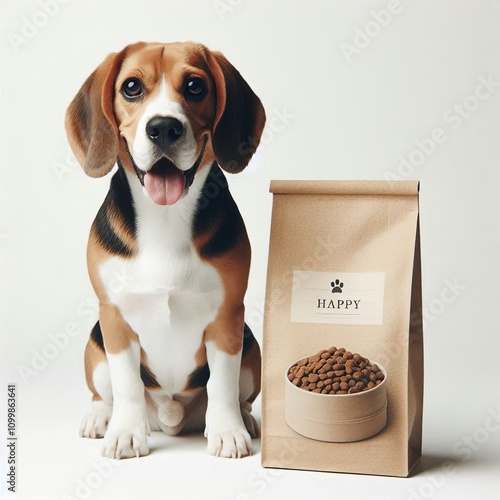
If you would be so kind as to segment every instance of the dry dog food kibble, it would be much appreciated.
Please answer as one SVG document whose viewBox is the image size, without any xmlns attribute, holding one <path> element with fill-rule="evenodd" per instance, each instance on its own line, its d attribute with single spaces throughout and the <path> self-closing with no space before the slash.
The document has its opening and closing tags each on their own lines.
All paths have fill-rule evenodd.
<svg viewBox="0 0 500 500">
<path fill-rule="evenodd" d="M 314 355 L 299 361 L 289 369 L 288 378 L 294 385 L 307 391 L 324 394 L 352 394 L 369 390 L 380 384 L 384 378 L 384 374 L 376 364 L 371 364 L 369 360 L 356 353 L 352 353 L 343 348 L 332 347 L 327 350 L 323 350 Z"/>
</svg>

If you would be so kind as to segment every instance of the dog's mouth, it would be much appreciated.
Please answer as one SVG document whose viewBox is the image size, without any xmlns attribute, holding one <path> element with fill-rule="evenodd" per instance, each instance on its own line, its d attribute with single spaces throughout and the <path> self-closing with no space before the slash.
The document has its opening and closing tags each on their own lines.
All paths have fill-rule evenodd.
<svg viewBox="0 0 500 500">
<path fill-rule="evenodd" d="M 187 179 L 184 173 L 180 170 L 168 158 L 162 158 L 153 165 L 153 166 L 144 176 L 143 180 L 145 189 L 152 200 L 159 205 L 171 205 L 177 202 L 182 195 L 186 187 L 186 183 Z"/>
<path fill-rule="evenodd" d="M 191 168 L 185 171 L 179 169 L 170 159 L 163 157 L 156 162 L 147 172 L 141 170 L 134 164 L 137 175 L 141 183 L 152 200 L 159 205 L 172 205 L 176 203 L 189 188 L 192 184 L 196 173 L 203 157 L 207 140 L 206 135 L 203 139 L 203 144 L 199 156 Z"/>
</svg>

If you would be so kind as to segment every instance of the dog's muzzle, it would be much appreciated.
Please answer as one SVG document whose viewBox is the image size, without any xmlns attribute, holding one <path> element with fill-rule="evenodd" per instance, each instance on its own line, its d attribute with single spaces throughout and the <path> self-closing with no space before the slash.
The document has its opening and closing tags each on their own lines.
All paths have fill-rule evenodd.
<svg viewBox="0 0 500 500">
<path fill-rule="evenodd" d="M 177 202 L 193 183 L 197 171 L 200 165 L 204 155 L 208 138 L 205 134 L 199 156 L 191 168 L 185 171 L 178 169 L 174 163 L 166 157 L 163 157 L 154 164 L 147 172 L 139 169 L 131 157 L 132 162 L 138 178 L 142 185 L 146 190 L 148 194 L 154 202 L 160 205 L 172 205 Z"/>
</svg>

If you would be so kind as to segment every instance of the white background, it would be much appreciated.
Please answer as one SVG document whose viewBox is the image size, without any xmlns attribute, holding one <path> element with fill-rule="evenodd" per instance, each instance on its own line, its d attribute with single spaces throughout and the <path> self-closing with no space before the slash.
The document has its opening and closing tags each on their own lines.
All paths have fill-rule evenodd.
<svg viewBox="0 0 500 500">
<path fill-rule="evenodd" d="M 0 213 L 1 443 L 6 435 L 6 383 L 18 384 L 18 493 L 11 498 L 26 499 L 94 498 L 257 499 L 315 496 L 334 498 L 357 494 L 369 499 L 500 498 L 500 398 L 498 382 L 500 342 L 498 312 L 499 293 L 498 194 L 500 140 L 500 0 L 371 1 L 267 0 L 149 0 L 141 1 L 68 0 L 49 16 L 45 15 L 40 1 L 0 0 Z M 109 179 L 87 179 L 69 154 L 63 124 L 65 109 L 82 83 L 107 54 L 137 40 L 156 41 L 196 40 L 224 53 L 241 72 L 266 106 L 268 121 L 265 140 L 249 169 L 230 179 L 233 194 L 243 214 L 253 247 L 253 262 L 247 300 L 248 320 L 260 340 L 262 335 L 262 315 L 271 206 L 269 179 L 383 179 L 389 176 L 420 180 L 424 297 L 427 322 L 425 332 L 426 369 L 423 459 L 417 473 L 406 479 L 260 469 L 260 442 L 255 441 L 255 456 L 236 462 L 206 456 L 204 438 L 152 436 L 150 456 L 107 465 L 99 456 L 100 443 L 76 437 L 80 417 L 89 409 L 89 396 L 84 383 L 82 354 L 95 313 L 84 259 L 89 226 L 107 190 Z M 50 352 L 51 334 L 73 332 L 66 348 Z M 44 367 L 40 352 L 55 354 Z M 418 141 L 427 145 L 427 154 L 419 152 Z M 402 157 L 416 165 L 402 168 Z M 22 378 L 23 367 L 36 370 Z M 480 81 L 491 81 L 488 92 Z M 429 143 L 433 133 L 441 143 Z"/>
</svg>

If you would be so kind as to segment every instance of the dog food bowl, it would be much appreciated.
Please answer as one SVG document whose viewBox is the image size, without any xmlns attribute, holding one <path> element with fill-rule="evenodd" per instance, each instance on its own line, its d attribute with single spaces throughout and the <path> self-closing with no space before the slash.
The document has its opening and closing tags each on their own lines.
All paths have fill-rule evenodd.
<svg viewBox="0 0 500 500">
<path fill-rule="evenodd" d="M 285 372 L 285 419 L 289 427 L 300 435 L 320 441 L 335 442 L 351 442 L 363 440 L 375 436 L 387 425 L 387 373 L 383 366 L 374 361 L 383 373 L 384 378 L 380 384 L 369 390 L 353 394 L 323 394 L 311 392 L 300 388 L 292 384 L 288 378 L 289 369 L 299 361 L 295 361 Z"/>
</svg>

